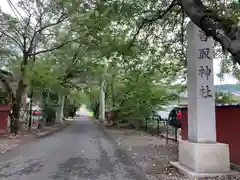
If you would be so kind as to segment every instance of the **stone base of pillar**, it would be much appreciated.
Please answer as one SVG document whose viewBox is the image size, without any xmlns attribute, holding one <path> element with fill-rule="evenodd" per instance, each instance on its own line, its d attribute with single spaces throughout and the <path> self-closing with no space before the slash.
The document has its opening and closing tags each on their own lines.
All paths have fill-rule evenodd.
<svg viewBox="0 0 240 180">
<path fill-rule="evenodd" d="M 63 123 L 63 120 L 56 120 L 56 123 Z"/>
<path fill-rule="evenodd" d="M 236 172 L 230 171 L 229 147 L 227 144 L 217 143 L 193 143 L 188 141 L 184 141 L 180 140 L 179 143 L 179 162 L 171 162 L 172 165 L 178 168 L 180 172 L 188 176 L 196 178 L 207 177 L 212 177 L 226 175 L 235 175 L 238 173 Z"/>
</svg>

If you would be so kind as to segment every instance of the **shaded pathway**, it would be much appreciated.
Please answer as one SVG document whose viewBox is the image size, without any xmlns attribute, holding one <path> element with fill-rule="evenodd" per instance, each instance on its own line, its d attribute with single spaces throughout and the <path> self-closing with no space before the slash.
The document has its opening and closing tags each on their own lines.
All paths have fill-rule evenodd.
<svg viewBox="0 0 240 180">
<path fill-rule="evenodd" d="M 62 131 L 51 136 L 19 147 L 7 153 L 0 157 L 0 180 L 78 180 L 145 180 L 145 176 L 135 166 L 130 158 L 126 156 L 125 152 L 117 147 L 110 137 L 105 133 L 94 123 L 86 118 L 78 118 L 73 121 L 71 125 Z"/>
</svg>

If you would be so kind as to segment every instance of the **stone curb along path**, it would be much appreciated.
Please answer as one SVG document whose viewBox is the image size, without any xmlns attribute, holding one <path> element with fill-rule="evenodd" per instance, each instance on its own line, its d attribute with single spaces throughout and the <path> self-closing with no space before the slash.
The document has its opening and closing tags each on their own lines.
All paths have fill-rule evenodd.
<svg viewBox="0 0 240 180">
<path fill-rule="evenodd" d="M 0 154 L 2 155 L 7 152 L 19 146 L 19 144 L 12 144 L 8 145 L 10 144 L 7 144 L 3 145 L 0 149 Z"/>
<path fill-rule="evenodd" d="M 33 135 L 36 137 L 32 137 L 31 140 L 38 139 L 46 137 L 51 135 L 62 130 L 68 126 L 69 124 L 67 123 L 65 123 L 63 124 L 58 127 L 56 127 L 52 129 L 49 131 L 42 132 L 38 132 Z M 18 139 L 16 139 L 16 143 L 6 144 L 8 143 L 0 145 L 0 155 L 2 155 L 7 152 L 10 151 L 15 148 L 19 146 L 24 143 L 24 140 Z"/>
<path fill-rule="evenodd" d="M 51 131 L 41 132 L 36 133 L 35 137 L 37 138 L 37 139 L 46 137 L 60 131 L 65 128 L 70 124 L 67 123 L 65 123 L 63 124 L 58 127 L 53 128 Z"/>
</svg>

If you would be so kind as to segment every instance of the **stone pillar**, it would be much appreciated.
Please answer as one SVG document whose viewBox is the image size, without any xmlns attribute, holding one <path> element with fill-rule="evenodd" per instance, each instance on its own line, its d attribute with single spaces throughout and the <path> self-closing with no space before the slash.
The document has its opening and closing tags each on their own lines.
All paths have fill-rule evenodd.
<svg viewBox="0 0 240 180">
<path fill-rule="evenodd" d="M 215 98 L 213 64 L 213 40 L 209 37 L 207 37 L 203 31 L 192 22 L 187 25 L 188 51 L 187 72 L 188 78 L 187 84 L 188 88 L 188 141 L 179 141 L 179 162 L 172 162 L 172 164 L 178 168 L 182 172 L 193 177 L 201 177 L 216 176 L 230 173 L 229 147 L 227 144 L 217 143 L 216 140 L 216 131 L 215 108 Z"/>
<path fill-rule="evenodd" d="M 216 134 L 215 111 L 215 98 L 214 100 L 215 92 L 214 82 L 213 63 L 213 42 L 212 38 L 206 36 L 203 31 L 194 24 L 195 23 L 190 22 L 187 27 L 188 41 L 188 50 L 187 73 L 188 77 L 187 81 L 188 97 L 188 127 L 189 125 L 188 137 L 189 141 L 196 142 L 216 142 Z"/>
<path fill-rule="evenodd" d="M 62 122 L 64 118 L 64 111 L 65 101 L 65 97 L 64 95 L 61 99 L 60 104 L 60 122 Z"/>
<path fill-rule="evenodd" d="M 63 97 L 59 96 L 58 105 L 59 105 L 58 110 L 56 113 L 57 115 L 57 120 L 58 122 L 62 122 L 64 117 L 64 108 L 65 100 L 65 96 L 61 96 Z"/>
<path fill-rule="evenodd" d="M 99 113 L 99 120 L 104 121 L 105 119 L 105 99 L 104 84 L 104 80 L 101 81 L 100 90 L 100 98 L 99 96 L 100 100 Z"/>
</svg>

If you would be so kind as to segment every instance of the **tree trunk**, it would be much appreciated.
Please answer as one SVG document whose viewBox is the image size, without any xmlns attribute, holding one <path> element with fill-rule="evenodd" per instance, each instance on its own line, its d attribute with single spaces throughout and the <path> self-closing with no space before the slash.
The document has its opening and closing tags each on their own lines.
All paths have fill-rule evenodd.
<svg viewBox="0 0 240 180">
<path fill-rule="evenodd" d="M 180 0 L 181 5 L 183 10 L 197 26 L 199 26 L 208 36 L 212 36 L 214 40 L 220 43 L 224 49 L 228 50 L 232 55 L 233 56 L 233 60 L 239 64 L 240 64 L 240 28 L 236 26 L 238 25 L 229 19 L 225 19 L 219 16 L 211 10 L 206 7 L 202 2 L 201 0 Z"/>
<path fill-rule="evenodd" d="M 112 75 L 111 89 L 112 99 L 112 104 L 114 108 L 116 106 L 115 93 L 115 86 L 114 88 L 115 84 L 115 75 Z"/>
<path fill-rule="evenodd" d="M 93 105 L 93 110 L 94 116 L 97 120 L 99 117 L 99 108 L 100 104 L 99 101 L 95 101 L 97 102 L 91 102 L 95 105 Z"/>
<path fill-rule="evenodd" d="M 22 99 L 23 94 L 25 90 L 26 86 L 24 82 L 26 70 L 26 67 L 28 63 L 28 52 L 23 52 L 23 57 L 21 65 L 21 72 L 20 77 L 18 83 L 17 89 L 16 90 L 15 99 L 12 104 L 12 125 L 13 125 L 11 129 L 13 129 L 10 131 L 16 134 L 18 133 L 20 126 L 19 119 L 20 121 L 20 114 Z"/>
<path fill-rule="evenodd" d="M 19 121 L 20 115 L 21 103 L 20 103 L 16 101 L 15 101 L 12 106 L 11 121 L 11 132 L 17 134 L 19 130 L 19 123 L 20 125 Z"/>
<path fill-rule="evenodd" d="M 20 126 L 19 127 L 20 123 L 19 124 L 20 116 L 20 112 L 21 108 L 22 98 L 25 88 L 25 87 L 24 83 L 23 78 L 20 78 L 17 88 L 16 92 L 15 99 L 12 103 L 12 113 L 11 132 L 17 134 L 19 130 Z"/>
</svg>

